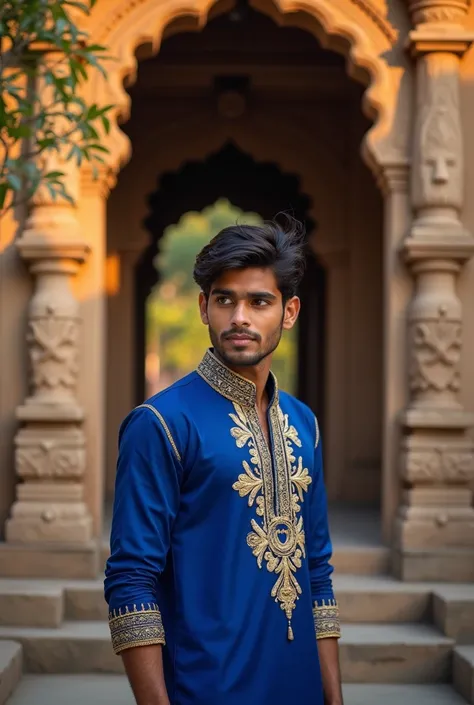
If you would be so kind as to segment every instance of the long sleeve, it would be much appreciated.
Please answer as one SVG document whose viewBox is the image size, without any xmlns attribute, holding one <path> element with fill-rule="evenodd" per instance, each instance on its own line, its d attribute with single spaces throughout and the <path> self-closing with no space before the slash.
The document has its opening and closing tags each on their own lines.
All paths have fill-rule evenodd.
<svg viewBox="0 0 474 705">
<path fill-rule="evenodd" d="M 330 561 L 332 557 L 332 546 L 329 531 L 326 492 L 324 482 L 321 442 L 318 425 L 315 418 L 314 475 L 311 490 L 311 511 L 308 549 L 314 621 L 317 638 L 340 637 L 340 630 L 339 609 L 334 595 L 331 576 L 333 571 Z"/>
<path fill-rule="evenodd" d="M 166 643 L 161 615 L 156 599 L 158 578 L 165 566 L 173 523 L 178 510 L 180 495 L 180 482 L 182 471 L 179 451 L 163 416 L 153 407 L 145 405 L 134 410 L 123 422 L 119 435 L 119 448 L 111 538 L 111 555 L 106 565 L 105 596 L 109 606 L 109 621 L 113 647 L 116 653 L 131 647 Z"/>
</svg>

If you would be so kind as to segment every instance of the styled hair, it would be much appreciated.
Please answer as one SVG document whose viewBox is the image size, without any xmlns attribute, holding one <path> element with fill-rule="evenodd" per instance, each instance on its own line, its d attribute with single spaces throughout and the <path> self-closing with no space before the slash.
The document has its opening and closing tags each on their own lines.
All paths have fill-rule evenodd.
<svg viewBox="0 0 474 705">
<path fill-rule="evenodd" d="M 205 295 L 209 296 L 213 283 L 226 271 L 233 269 L 243 269 L 253 267 L 273 269 L 284 303 L 296 294 L 305 270 L 305 233 L 302 224 L 285 213 L 282 219 L 286 222 L 282 224 L 275 221 L 267 222 L 261 225 L 235 225 L 224 228 L 201 250 L 196 259 L 194 270 L 194 279 Z"/>
</svg>

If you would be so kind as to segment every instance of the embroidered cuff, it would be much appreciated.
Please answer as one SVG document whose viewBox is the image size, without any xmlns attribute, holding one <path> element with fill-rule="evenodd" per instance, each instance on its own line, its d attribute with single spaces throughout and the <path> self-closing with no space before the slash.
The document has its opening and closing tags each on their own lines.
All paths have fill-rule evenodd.
<svg viewBox="0 0 474 705">
<path fill-rule="evenodd" d="M 131 610 L 127 607 L 115 610 L 109 614 L 109 625 L 111 633 L 113 649 L 117 655 L 122 651 L 129 648 L 157 644 L 165 644 L 165 636 L 163 627 L 161 614 L 158 607 L 155 603 L 142 604 L 139 610 L 135 604 Z"/>
<path fill-rule="evenodd" d="M 314 602 L 313 615 L 316 634 L 316 639 L 331 638 L 340 638 L 341 634 L 340 625 L 339 610 L 338 605 L 336 600 L 322 600 L 320 605 L 318 602 Z"/>
</svg>

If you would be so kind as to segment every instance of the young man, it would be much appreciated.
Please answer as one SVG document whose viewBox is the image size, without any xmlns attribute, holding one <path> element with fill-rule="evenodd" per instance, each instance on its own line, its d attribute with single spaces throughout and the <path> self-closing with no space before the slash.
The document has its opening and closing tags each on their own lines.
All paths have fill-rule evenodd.
<svg viewBox="0 0 474 705">
<path fill-rule="evenodd" d="M 298 400 L 280 391 L 269 366 L 283 330 L 293 328 L 301 305 L 296 293 L 304 268 L 303 239 L 298 229 L 269 224 L 262 226 L 232 226 L 221 231 L 198 255 L 193 277 L 201 288 L 199 303 L 202 322 L 208 326 L 212 345 L 197 370 L 132 411 L 121 426 L 110 558 L 106 567 L 105 593 L 110 609 L 110 625 L 114 650 L 122 655 L 137 705 L 342 705 L 338 657 L 339 617 L 331 581 L 331 557 L 319 431 L 314 414 Z"/>
</svg>

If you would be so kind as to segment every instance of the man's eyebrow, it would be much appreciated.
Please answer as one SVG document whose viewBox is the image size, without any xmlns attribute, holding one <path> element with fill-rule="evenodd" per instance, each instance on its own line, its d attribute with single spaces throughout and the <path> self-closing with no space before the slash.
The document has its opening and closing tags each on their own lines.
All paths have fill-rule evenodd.
<svg viewBox="0 0 474 705">
<path fill-rule="evenodd" d="M 270 300 L 276 300 L 277 296 L 267 291 L 249 291 L 245 293 L 245 298 L 249 298 L 254 299 L 258 298 Z M 236 292 L 232 290 L 228 289 L 215 288 L 211 290 L 211 295 L 216 296 L 225 296 L 234 297 L 236 296 Z"/>
</svg>

